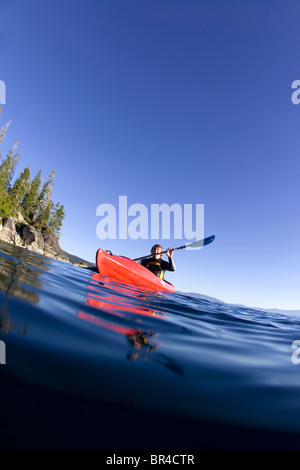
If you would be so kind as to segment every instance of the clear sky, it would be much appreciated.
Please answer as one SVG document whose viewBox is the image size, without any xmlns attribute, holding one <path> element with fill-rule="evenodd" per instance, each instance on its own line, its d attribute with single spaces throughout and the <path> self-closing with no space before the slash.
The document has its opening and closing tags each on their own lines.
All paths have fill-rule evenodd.
<svg viewBox="0 0 300 470">
<path fill-rule="evenodd" d="M 154 243 L 176 247 L 193 240 L 181 239 L 162 239 L 141 239 L 99 239 L 95 230 L 101 218 L 95 214 L 100 204 L 113 204 L 118 215 L 118 196 L 127 196 L 128 206 L 139 203 L 146 207 L 150 214 L 151 204 L 204 205 L 204 234 L 217 236 L 212 244 L 198 251 L 175 251 L 176 272 L 165 276 L 180 291 L 191 291 L 254 307 L 300 309 L 299 232 L 300 106 L 292 102 L 292 83 L 300 78 L 300 0 L 0 0 L 0 79 L 6 83 L 6 103 L 3 108 L 1 125 L 11 118 L 12 122 L 2 147 L 4 154 L 18 141 L 20 156 L 17 173 L 29 166 L 34 177 L 40 168 L 45 179 L 53 168 L 56 173 L 52 200 L 64 204 L 66 216 L 60 241 L 61 247 L 68 252 L 93 262 L 98 247 L 133 258 L 147 254 Z"/>
</svg>

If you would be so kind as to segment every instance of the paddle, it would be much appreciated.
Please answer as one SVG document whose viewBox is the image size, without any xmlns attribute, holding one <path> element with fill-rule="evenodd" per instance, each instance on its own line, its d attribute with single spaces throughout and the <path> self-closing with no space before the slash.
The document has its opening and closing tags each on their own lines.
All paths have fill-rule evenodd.
<svg viewBox="0 0 300 470">
<path fill-rule="evenodd" d="M 215 239 L 215 235 L 212 235 L 212 236 L 187 244 L 181 246 L 173 249 L 174 251 L 177 250 L 186 248 L 190 247 L 191 248 L 199 248 L 206 245 L 210 244 Z M 140 257 L 133 260 L 134 261 L 145 259 L 153 255 L 145 255 L 147 256 Z M 168 250 L 164 251 L 161 253 L 166 253 L 167 251 Z"/>
</svg>

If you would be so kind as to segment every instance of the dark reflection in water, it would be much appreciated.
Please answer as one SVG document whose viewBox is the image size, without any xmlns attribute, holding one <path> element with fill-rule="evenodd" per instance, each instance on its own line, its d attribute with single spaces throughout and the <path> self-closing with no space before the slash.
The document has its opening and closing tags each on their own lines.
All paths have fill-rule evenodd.
<svg viewBox="0 0 300 470">
<path fill-rule="evenodd" d="M 27 326 L 23 324 L 13 321 L 10 316 L 7 312 L 6 309 L 6 305 L 4 305 L 1 311 L 0 316 L 0 333 L 5 335 L 6 334 L 12 331 L 16 331 L 19 335 L 24 335 L 24 337 L 27 333 Z"/>
<path fill-rule="evenodd" d="M 39 297 L 32 287 L 40 287 L 41 285 L 39 281 L 40 269 L 46 269 L 46 266 L 42 259 L 37 258 L 21 248 L 13 247 L 13 251 L 17 258 L 6 258 L 4 257 L 0 258 L 0 287 L 1 291 L 5 292 L 7 297 L 19 297 L 36 304 L 39 300 Z M 0 250 L 1 248 L 1 242 L 0 244 Z"/>
<path fill-rule="evenodd" d="M 50 270 L 44 257 L 40 257 L 14 245 L 9 245 L 4 242 L 0 241 L 0 249 L 2 253 L 0 260 L 0 289 L 5 299 L 1 304 L 0 321 L 0 332 L 6 334 L 11 331 L 16 331 L 22 335 L 26 335 L 27 331 L 26 325 L 18 323 L 12 320 L 10 315 L 7 310 L 7 304 L 9 299 L 14 298 L 20 298 L 32 303 L 39 303 L 39 295 L 35 289 L 40 288 L 41 284 L 39 280 L 41 270 Z"/>
</svg>

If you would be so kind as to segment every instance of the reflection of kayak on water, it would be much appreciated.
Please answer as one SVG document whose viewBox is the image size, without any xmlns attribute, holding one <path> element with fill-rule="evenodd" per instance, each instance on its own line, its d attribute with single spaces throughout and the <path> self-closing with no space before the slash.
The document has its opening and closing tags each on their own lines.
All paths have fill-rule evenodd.
<svg viewBox="0 0 300 470">
<path fill-rule="evenodd" d="M 117 280 L 126 284 L 134 284 L 145 288 L 151 291 L 164 291 L 174 293 L 175 291 L 175 287 L 167 281 L 161 279 L 149 270 L 132 259 L 122 256 L 113 255 L 100 248 L 97 252 L 96 257 L 96 263 L 99 273 Z"/>
<path fill-rule="evenodd" d="M 132 295 L 127 287 L 122 288 L 121 284 L 110 285 L 110 282 L 98 273 L 92 273 L 86 299 L 86 304 L 95 309 L 95 314 L 91 311 L 79 311 L 77 316 L 81 319 L 105 329 L 125 336 L 127 340 L 129 348 L 126 358 L 131 361 L 136 361 L 137 359 L 150 360 L 166 367 L 173 372 L 181 376 L 184 374 L 184 370 L 180 364 L 175 360 L 163 354 L 158 352 L 160 343 L 157 339 L 158 332 L 146 329 L 142 325 L 141 316 L 155 316 L 160 319 L 167 318 L 159 311 L 150 309 L 141 305 L 137 306 L 130 299 Z M 105 295 L 100 295 L 97 289 L 97 284 L 109 289 L 110 292 Z M 133 319 L 131 315 L 132 313 L 138 315 Z M 138 294 L 138 297 L 144 298 L 144 295 Z M 138 290 L 134 289 L 137 295 Z"/>
<path fill-rule="evenodd" d="M 111 285 L 103 276 L 98 273 L 93 273 L 90 280 L 89 289 L 87 294 L 86 303 L 104 313 L 108 313 L 109 317 L 104 318 L 96 313 L 89 313 L 82 311 L 78 312 L 78 317 L 112 331 L 120 333 L 133 338 L 136 335 L 140 336 L 140 332 L 139 328 L 133 327 L 129 327 L 121 325 L 121 319 L 129 318 L 129 314 L 133 313 L 138 315 L 149 316 L 157 316 L 164 318 L 160 311 L 150 309 L 146 307 L 133 305 L 135 304 L 129 300 L 130 298 L 129 291 L 125 285 L 123 289 L 121 284 L 115 285 Z M 99 294 L 97 287 L 99 284 L 109 288 L 110 292 L 104 296 Z M 137 316 L 132 324 L 140 323 L 139 319 Z M 122 293 L 124 293 L 126 297 L 122 298 Z"/>
<path fill-rule="evenodd" d="M 138 359 L 142 359 L 156 363 L 166 367 L 171 371 L 182 377 L 184 374 L 184 369 L 179 362 L 163 354 L 158 352 L 159 346 L 159 342 L 155 339 L 158 335 L 158 333 L 150 332 L 144 332 L 141 330 L 117 325 L 91 314 L 84 312 L 78 312 L 78 317 L 106 329 L 125 335 L 129 345 L 132 349 L 127 353 L 126 358 L 131 361 L 135 361 Z"/>
<path fill-rule="evenodd" d="M 141 299 L 146 298 L 142 291 L 138 292 L 137 286 L 133 286 L 132 292 L 129 285 L 122 285 L 119 283 L 110 282 L 106 277 L 98 273 L 92 273 L 89 288 L 90 291 L 87 296 L 87 302 L 91 305 L 104 310 L 108 309 L 110 313 L 118 314 L 121 315 L 121 312 L 131 312 L 143 315 L 150 316 L 158 315 L 161 317 L 166 317 L 160 311 L 148 308 L 140 305 L 137 308 L 136 299 Z M 104 297 L 98 294 L 97 285 L 103 285 L 111 291 Z M 124 298 L 118 294 L 125 294 Z M 132 297 L 132 303 L 128 300 Z"/>
</svg>

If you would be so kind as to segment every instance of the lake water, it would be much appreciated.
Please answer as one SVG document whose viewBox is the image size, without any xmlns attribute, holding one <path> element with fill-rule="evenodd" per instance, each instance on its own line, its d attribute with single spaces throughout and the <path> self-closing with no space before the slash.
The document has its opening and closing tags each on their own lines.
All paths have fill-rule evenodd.
<svg viewBox="0 0 300 470">
<path fill-rule="evenodd" d="M 273 313 L 211 301 L 180 293 L 155 293 L 123 285 L 101 276 L 93 270 L 51 259 L 0 241 L 0 358 L 1 400 L 0 447 L 4 449 L 271 449 L 300 449 L 300 367 L 291 344 L 300 339 L 300 318 L 294 313 Z"/>
</svg>

